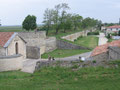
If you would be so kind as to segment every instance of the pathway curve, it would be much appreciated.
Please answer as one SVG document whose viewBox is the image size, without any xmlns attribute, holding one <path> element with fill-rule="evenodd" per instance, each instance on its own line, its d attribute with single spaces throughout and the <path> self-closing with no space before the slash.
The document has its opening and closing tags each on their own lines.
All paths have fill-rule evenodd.
<svg viewBox="0 0 120 90">
<path fill-rule="evenodd" d="M 42 61 L 48 61 L 48 59 L 27 59 L 27 60 L 23 62 L 23 67 L 21 71 L 24 72 L 30 73 L 34 73 L 36 65 L 37 62 Z M 64 58 L 57 58 L 54 60 L 61 61 L 70 61 L 79 60 L 79 57 L 84 57 L 86 59 L 90 57 L 91 52 L 89 52 L 81 54 L 68 57 Z"/>
<path fill-rule="evenodd" d="M 106 38 L 104 33 L 100 33 L 99 38 L 99 39 L 98 45 L 103 45 L 107 43 L 108 39 Z"/>
</svg>

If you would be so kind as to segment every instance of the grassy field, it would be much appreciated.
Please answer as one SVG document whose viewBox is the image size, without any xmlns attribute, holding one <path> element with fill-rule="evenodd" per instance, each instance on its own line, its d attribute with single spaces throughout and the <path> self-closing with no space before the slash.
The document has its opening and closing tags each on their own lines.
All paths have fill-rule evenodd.
<svg viewBox="0 0 120 90">
<path fill-rule="evenodd" d="M 78 70 L 74 70 L 70 68 L 52 67 L 44 67 L 46 68 L 42 68 L 40 71 L 33 73 L 35 74 L 29 74 L 17 71 L 9 72 L 1 72 L 0 75 L 0 90 L 120 90 L 120 68 L 106 68 L 100 67 L 82 68 Z"/>
<path fill-rule="evenodd" d="M 56 58 L 61 58 L 75 55 L 87 52 L 91 51 L 89 50 L 64 50 L 56 49 L 58 50 L 54 50 L 53 52 L 46 53 L 42 55 L 42 58 L 48 58 L 48 54 L 49 55 Z"/>
<path fill-rule="evenodd" d="M 98 37 L 94 36 L 88 36 L 86 37 L 81 37 L 74 41 L 74 45 L 75 44 L 87 47 L 91 48 L 95 48 L 98 44 Z"/>
<path fill-rule="evenodd" d="M 23 31 L 21 26 L 1 26 L 0 28 L 0 32 L 19 32 Z"/>
</svg>

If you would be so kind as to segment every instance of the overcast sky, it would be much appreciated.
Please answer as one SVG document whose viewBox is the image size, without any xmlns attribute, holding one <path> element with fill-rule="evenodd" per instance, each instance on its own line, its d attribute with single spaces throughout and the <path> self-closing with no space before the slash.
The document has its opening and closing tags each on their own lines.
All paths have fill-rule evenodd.
<svg viewBox="0 0 120 90">
<path fill-rule="evenodd" d="M 37 23 L 40 24 L 43 20 L 43 14 L 45 9 L 48 8 L 52 8 L 56 5 L 60 3 L 68 3 L 71 8 L 72 9 L 68 12 L 75 13 L 79 14 L 85 18 L 86 17 L 90 17 L 98 19 L 103 21 L 104 22 L 114 22 L 116 23 L 120 17 L 120 0 L 0 0 L 0 19 L 2 20 L 2 24 L 5 25 L 21 25 L 21 24 L 25 17 L 29 14 L 37 16 Z"/>
</svg>

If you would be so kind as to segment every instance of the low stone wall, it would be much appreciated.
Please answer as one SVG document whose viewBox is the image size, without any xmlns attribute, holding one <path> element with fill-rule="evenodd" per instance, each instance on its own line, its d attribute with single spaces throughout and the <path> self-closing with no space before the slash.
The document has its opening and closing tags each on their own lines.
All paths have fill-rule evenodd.
<svg viewBox="0 0 120 90">
<path fill-rule="evenodd" d="M 107 48 L 109 49 L 109 54 L 108 52 L 109 56 L 109 59 L 112 60 L 116 60 L 120 59 L 120 47 L 111 47 Z"/>
<path fill-rule="evenodd" d="M 105 60 L 109 60 L 109 57 L 108 52 L 107 52 L 100 54 L 92 57 L 92 60 L 97 60 L 98 61 Z"/>
<path fill-rule="evenodd" d="M 64 67 L 70 67 L 74 69 L 77 69 L 85 67 L 93 67 L 100 66 L 107 67 L 111 67 L 109 65 L 109 61 L 104 60 L 98 61 L 96 59 L 96 63 L 94 63 L 94 60 L 89 60 L 82 62 L 84 61 L 78 60 L 57 60 L 55 61 L 38 61 L 36 64 L 35 71 L 39 70 L 43 67 L 50 67 L 48 66 L 53 67 L 57 66 Z"/>
<path fill-rule="evenodd" d="M 41 57 L 40 54 L 40 48 L 38 47 L 31 46 L 27 46 L 26 49 L 26 54 L 27 58 L 34 59 L 39 59 Z"/>
<path fill-rule="evenodd" d="M 88 49 L 86 50 L 90 49 L 88 48 L 81 46 L 70 43 L 62 40 L 57 40 L 57 48 L 60 49 Z"/>
<path fill-rule="evenodd" d="M 22 69 L 23 62 L 22 64 L 23 60 L 23 56 L 21 55 L 16 55 L 14 56 L 8 56 L 0 57 L 0 72 L 4 71 L 17 70 Z"/>
<path fill-rule="evenodd" d="M 80 37 L 81 36 L 87 36 L 88 31 L 86 30 L 87 31 L 83 31 L 79 32 L 69 35 L 62 37 L 61 38 L 66 40 L 73 41 Z"/>
<path fill-rule="evenodd" d="M 45 52 L 50 52 L 56 49 L 57 49 L 57 47 L 56 40 L 57 42 L 56 37 L 50 37 L 46 39 L 46 47 Z"/>
<path fill-rule="evenodd" d="M 5 56 L 6 54 L 6 52 L 5 48 L 1 47 L 0 48 L 0 56 Z"/>
</svg>

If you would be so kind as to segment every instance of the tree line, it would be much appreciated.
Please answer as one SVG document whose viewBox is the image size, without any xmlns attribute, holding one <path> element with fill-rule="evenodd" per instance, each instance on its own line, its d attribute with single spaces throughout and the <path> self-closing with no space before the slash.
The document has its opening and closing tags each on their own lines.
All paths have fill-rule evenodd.
<svg viewBox="0 0 120 90">
<path fill-rule="evenodd" d="M 78 30 L 82 28 L 83 29 L 91 27 L 98 27 L 98 29 L 101 25 L 103 23 L 99 20 L 92 18 L 89 17 L 85 18 L 84 18 L 78 14 L 74 14 L 68 13 L 68 10 L 70 10 L 70 6 L 69 8 L 68 4 L 64 3 L 56 5 L 53 9 L 51 9 L 47 8 L 44 13 L 44 16 L 43 25 L 41 29 L 44 30 L 46 30 L 47 35 L 50 30 L 55 30 L 55 32 L 57 35 L 59 31 L 63 30 L 64 33 L 69 30 Z M 37 29 L 36 18 L 35 16 L 28 15 L 23 22 L 22 27 L 23 25 L 23 28 L 29 31 L 30 30 L 34 30 L 36 27 Z"/>
</svg>

